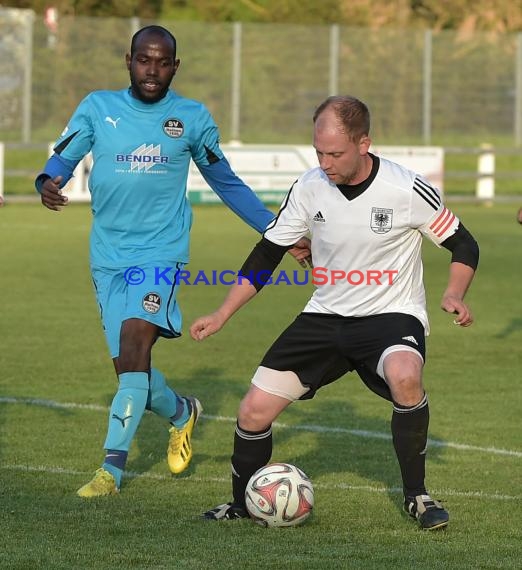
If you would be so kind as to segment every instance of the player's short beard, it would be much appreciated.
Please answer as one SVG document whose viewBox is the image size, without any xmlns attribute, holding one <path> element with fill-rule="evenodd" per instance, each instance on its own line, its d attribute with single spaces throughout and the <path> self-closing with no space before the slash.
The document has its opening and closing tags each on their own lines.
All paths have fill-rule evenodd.
<svg viewBox="0 0 522 570">
<path fill-rule="evenodd" d="M 366 168 L 366 164 L 365 160 L 361 160 L 353 169 L 344 176 L 344 181 L 340 184 L 351 185 L 360 183 L 367 178 L 367 173 L 365 172 Z M 363 179 L 354 183 L 354 179 L 355 180 L 359 178 Z M 373 166 L 373 160 L 372 163 Z"/>
<path fill-rule="evenodd" d="M 168 85 L 161 90 L 156 96 L 152 97 L 144 97 L 143 92 L 139 83 L 135 81 L 132 74 L 130 78 L 131 84 L 131 89 L 134 96 L 139 100 L 144 103 L 148 104 L 152 104 L 157 102 L 164 98 L 168 91 L 169 87 Z"/>
</svg>

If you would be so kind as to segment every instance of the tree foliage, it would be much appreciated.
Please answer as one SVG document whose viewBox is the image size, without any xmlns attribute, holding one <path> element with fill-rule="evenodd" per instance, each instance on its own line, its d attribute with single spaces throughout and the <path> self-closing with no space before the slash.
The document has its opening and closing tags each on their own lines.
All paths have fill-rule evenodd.
<svg viewBox="0 0 522 570">
<path fill-rule="evenodd" d="M 71 16 L 128 17 L 136 16 L 147 18 L 153 18 L 157 17 L 161 14 L 162 4 L 162 0 L 11 0 L 8 7 L 17 8 L 25 8 L 32 9 L 38 14 L 43 14 L 47 7 L 51 6 L 57 9 L 60 15 Z"/>
<path fill-rule="evenodd" d="M 70 15 L 155 18 L 185 20 L 198 20 L 210 22 L 263 22 L 305 24 L 328 24 L 337 23 L 344 26 L 377 28 L 384 27 L 422 27 L 436 30 L 455 29 L 467 34 L 476 31 L 509 32 L 522 31 L 522 0 L 423 0 L 220 0 L 11 0 L 9 7 L 30 8 L 41 15 L 47 6 L 52 5 L 63 15 Z"/>
</svg>

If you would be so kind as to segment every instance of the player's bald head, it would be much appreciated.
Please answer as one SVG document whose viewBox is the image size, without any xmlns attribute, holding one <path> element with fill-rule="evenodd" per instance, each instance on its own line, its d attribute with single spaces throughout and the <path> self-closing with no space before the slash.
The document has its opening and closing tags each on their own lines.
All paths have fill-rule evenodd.
<svg viewBox="0 0 522 570">
<path fill-rule="evenodd" d="M 152 25 L 139 29 L 133 36 L 131 42 L 131 57 L 133 56 L 137 48 L 137 46 L 142 39 L 151 37 L 162 38 L 168 41 L 172 44 L 172 55 L 174 60 L 176 58 L 177 44 L 176 40 L 172 33 L 164 27 L 156 25 Z"/>
<path fill-rule="evenodd" d="M 314 112 L 313 121 L 316 129 L 324 130 L 337 129 L 346 134 L 351 140 L 358 140 L 365 136 L 369 136 L 370 126 L 370 114 L 366 105 L 358 99 L 352 96 L 331 96 L 321 103 Z"/>
</svg>

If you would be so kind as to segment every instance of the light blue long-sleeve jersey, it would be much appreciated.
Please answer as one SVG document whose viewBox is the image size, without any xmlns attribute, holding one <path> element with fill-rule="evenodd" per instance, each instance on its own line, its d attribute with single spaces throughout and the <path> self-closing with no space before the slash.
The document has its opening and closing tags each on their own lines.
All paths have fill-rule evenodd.
<svg viewBox="0 0 522 570">
<path fill-rule="evenodd" d="M 145 262 L 189 262 L 189 234 L 192 218 L 191 207 L 186 195 L 189 164 L 191 157 L 209 185 L 231 209 L 256 230 L 262 233 L 274 216 L 247 185 L 233 173 L 219 146 L 219 131 L 209 112 L 202 103 L 182 97 L 170 90 L 158 103 L 146 104 L 134 98 L 127 89 L 119 91 L 97 91 L 90 94 L 80 103 L 55 146 L 55 155 L 47 162 L 44 172 L 53 177 L 61 173 L 65 183 L 70 177 L 73 167 L 91 150 L 94 163 L 89 178 L 93 219 L 90 242 L 91 265 L 99 267 L 118 268 L 133 266 Z"/>
</svg>

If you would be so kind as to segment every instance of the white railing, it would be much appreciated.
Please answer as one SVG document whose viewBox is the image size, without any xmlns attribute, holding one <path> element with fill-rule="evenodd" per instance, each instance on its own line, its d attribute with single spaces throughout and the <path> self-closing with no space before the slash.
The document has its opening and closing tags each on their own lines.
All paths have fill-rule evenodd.
<svg viewBox="0 0 522 570">
<path fill-rule="evenodd" d="M 485 202 L 494 201 L 496 196 L 495 188 L 498 177 L 522 178 L 522 172 L 499 173 L 496 167 L 496 156 L 501 152 L 509 154 L 509 150 L 496 150 L 492 145 L 484 144 L 477 148 L 449 147 L 445 149 L 441 147 L 411 146 L 395 147 L 385 146 L 372 148 L 373 151 L 389 158 L 423 175 L 436 186 L 443 189 L 444 185 L 444 178 L 468 178 L 474 180 L 474 199 Z M 312 147 L 304 145 L 244 145 L 236 143 L 221 146 L 236 172 L 268 202 L 273 203 L 279 202 L 298 175 L 307 169 L 318 164 Z M 66 189 L 72 201 L 90 201 L 90 196 L 87 186 L 87 181 L 91 166 L 91 159 L 89 155 L 78 166 Z M 188 185 L 195 202 L 213 202 L 219 200 L 205 183 L 195 165 L 191 164 Z M 444 171 L 444 156 L 449 154 L 477 154 L 476 171 Z M 11 145 L 0 141 L 0 196 L 10 192 L 5 182 L 6 176 L 36 176 L 37 173 L 29 170 L 13 169 L 5 170 L 5 150 Z M 20 143 L 13 145 L 20 149 Z"/>
</svg>

